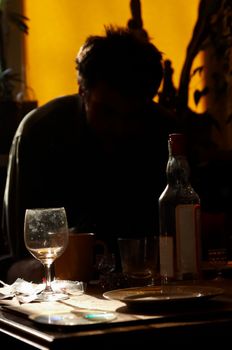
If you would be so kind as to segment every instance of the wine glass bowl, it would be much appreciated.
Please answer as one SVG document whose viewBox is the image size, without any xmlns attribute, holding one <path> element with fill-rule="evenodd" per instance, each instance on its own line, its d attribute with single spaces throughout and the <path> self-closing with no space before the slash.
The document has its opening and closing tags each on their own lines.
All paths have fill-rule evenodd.
<svg viewBox="0 0 232 350">
<path fill-rule="evenodd" d="M 66 248 L 68 243 L 68 227 L 65 208 L 45 208 L 27 209 L 25 213 L 24 228 L 24 238 L 25 246 L 32 255 L 42 263 L 45 269 L 45 277 L 46 283 L 44 291 L 38 296 L 38 300 L 49 301 L 62 299 L 66 299 L 68 296 L 62 293 L 56 293 L 52 290 L 51 281 L 51 267 L 56 258 L 62 255 Z"/>
<path fill-rule="evenodd" d="M 215 268 L 216 272 L 216 276 L 214 279 L 215 281 L 219 281 L 223 279 L 223 271 L 222 273 L 223 268 L 227 265 L 228 261 L 228 252 L 226 248 L 215 248 L 213 249 L 209 249 L 208 252 L 208 260 L 210 265 Z"/>
</svg>

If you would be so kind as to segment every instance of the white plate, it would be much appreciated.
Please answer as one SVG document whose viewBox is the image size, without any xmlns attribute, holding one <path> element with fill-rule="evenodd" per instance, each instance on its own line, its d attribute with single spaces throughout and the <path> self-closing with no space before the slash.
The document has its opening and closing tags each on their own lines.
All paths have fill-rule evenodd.
<svg viewBox="0 0 232 350">
<path fill-rule="evenodd" d="M 176 303 L 190 301 L 195 301 L 208 299 L 222 294 L 225 292 L 222 288 L 207 286 L 193 285 L 195 286 L 183 285 L 157 285 L 159 286 L 136 287 L 120 289 L 109 291 L 104 293 L 103 296 L 108 299 L 114 300 L 118 300 L 125 303 L 129 306 L 147 304 L 162 305 L 168 303 Z"/>
</svg>

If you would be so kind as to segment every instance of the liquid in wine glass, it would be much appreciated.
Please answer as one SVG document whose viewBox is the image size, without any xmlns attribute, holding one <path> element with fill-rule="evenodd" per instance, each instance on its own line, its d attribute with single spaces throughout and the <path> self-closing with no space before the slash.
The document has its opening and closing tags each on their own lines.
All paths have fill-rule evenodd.
<svg viewBox="0 0 232 350">
<path fill-rule="evenodd" d="M 51 301 L 69 298 L 66 294 L 53 292 L 51 284 L 51 267 L 56 258 L 62 255 L 66 248 L 68 243 L 68 227 L 65 208 L 45 208 L 27 209 L 25 213 L 24 228 L 24 240 L 26 247 L 30 253 L 44 265 L 46 283 L 45 288 L 42 293 L 38 296 L 37 300 L 46 301 Z"/>
</svg>

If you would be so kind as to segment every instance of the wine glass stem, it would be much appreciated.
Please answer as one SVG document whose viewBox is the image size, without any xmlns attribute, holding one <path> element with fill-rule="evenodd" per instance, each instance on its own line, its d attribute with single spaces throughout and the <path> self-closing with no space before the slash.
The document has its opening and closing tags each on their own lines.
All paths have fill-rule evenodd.
<svg viewBox="0 0 232 350">
<path fill-rule="evenodd" d="M 45 273 L 46 283 L 45 292 L 53 292 L 52 288 L 51 287 L 51 264 L 44 264 L 45 269 Z"/>
</svg>

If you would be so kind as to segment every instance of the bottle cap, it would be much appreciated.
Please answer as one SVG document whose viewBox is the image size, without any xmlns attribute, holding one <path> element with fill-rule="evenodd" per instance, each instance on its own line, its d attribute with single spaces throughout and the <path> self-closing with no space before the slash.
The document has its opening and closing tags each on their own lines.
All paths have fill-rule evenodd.
<svg viewBox="0 0 232 350">
<path fill-rule="evenodd" d="M 169 134 L 169 148 L 172 155 L 185 155 L 186 153 L 186 140 L 184 134 L 178 133 L 172 133 L 174 134 Z"/>
</svg>

